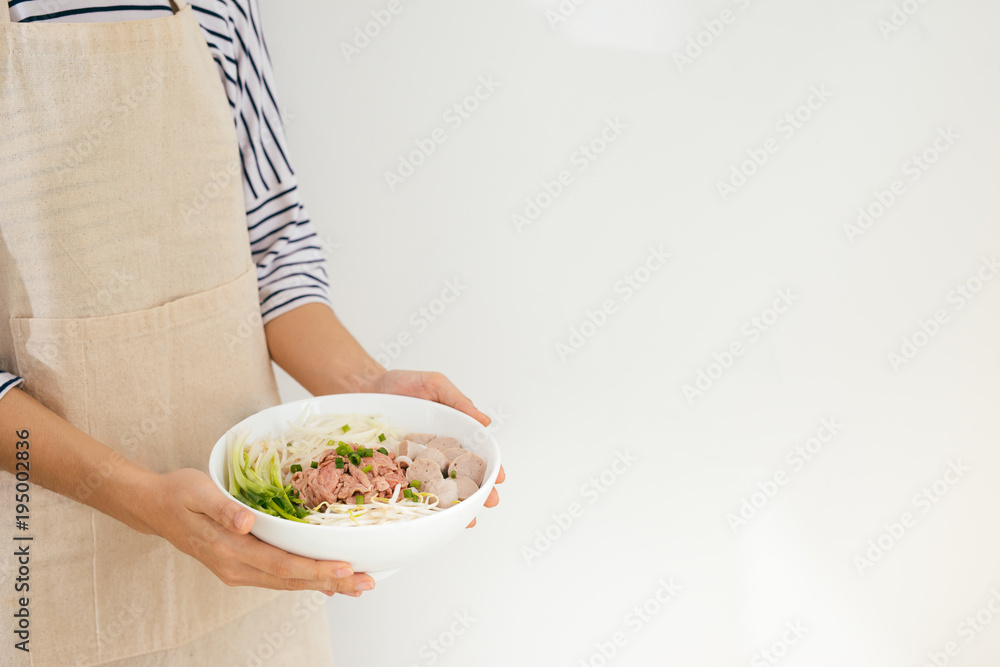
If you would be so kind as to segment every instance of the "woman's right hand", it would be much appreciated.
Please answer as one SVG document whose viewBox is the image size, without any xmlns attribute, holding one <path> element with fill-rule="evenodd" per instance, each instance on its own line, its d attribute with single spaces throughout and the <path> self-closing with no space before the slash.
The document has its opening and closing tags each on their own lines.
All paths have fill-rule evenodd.
<svg viewBox="0 0 1000 667">
<path fill-rule="evenodd" d="M 291 554 L 261 541 L 249 534 L 255 518 L 246 507 L 222 493 L 206 474 L 194 469 L 182 469 L 157 476 L 148 491 L 151 514 L 144 519 L 151 531 L 166 539 L 178 549 L 200 561 L 229 586 L 252 586 L 282 590 L 318 590 L 330 595 L 341 593 L 357 597 L 362 591 L 372 589 L 375 582 L 366 574 L 355 574 L 349 564 L 344 562 L 315 560 Z"/>
</svg>

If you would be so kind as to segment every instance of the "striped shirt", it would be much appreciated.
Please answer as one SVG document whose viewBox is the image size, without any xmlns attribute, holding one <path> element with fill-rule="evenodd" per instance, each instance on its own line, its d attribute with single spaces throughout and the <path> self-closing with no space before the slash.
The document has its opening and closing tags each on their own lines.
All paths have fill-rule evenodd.
<svg viewBox="0 0 1000 667">
<path fill-rule="evenodd" d="M 265 323 L 299 306 L 313 302 L 330 304 L 328 279 L 320 243 L 300 198 L 275 97 L 274 75 L 261 27 L 260 11 L 256 0 L 189 0 L 222 78 L 236 127 L 240 150 L 250 246 L 257 273 L 262 316 Z M 168 0 L 131 0 L 127 4 L 104 0 L 9 0 L 10 16 L 14 22 L 102 22 L 139 20 L 172 15 Z M 0 397 L 22 379 L 0 371 Z"/>
</svg>

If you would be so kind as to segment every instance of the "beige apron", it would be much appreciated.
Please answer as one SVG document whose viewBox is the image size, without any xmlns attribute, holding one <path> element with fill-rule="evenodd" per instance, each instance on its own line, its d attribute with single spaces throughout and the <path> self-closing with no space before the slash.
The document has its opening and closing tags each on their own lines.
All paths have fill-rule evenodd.
<svg viewBox="0 0 1000 667">
<path fill-rule="evenodd" d="M 71 423 L 133 460 L 160 473 L 188 466 L 205 470 L 210 447 L 225 430 L 246 416 L 277 402 L 278 395 L 261 323 L 255 268 L 250 255 L 236 133 L 220 78 L 193 12 L 187 5 L 167 18 L 119 23 L 13 24 L 4 5 L 0 10 L 0 367 L 25 377 L 23 389 Z M 310 595 L 227 587 L 206 568 L 159 537 L 140 535 L 103 514 L 33 485 L 31 499 L 30 655 L 12 649 L 11 632 L 5 628 L 0 663 L 44 665 L 141 664 L 249 664 L 271 653 L 265 664 L 330 664 L 325 615 Z M 1 474 L 0 491 L 5 507 L 14 494 L 12 475 Z M 2 587 L 3 609 L 13 609 L 16 596 L 9 581 Z M 80 480 L 84 491 L 96 480 Z"/>
</svg>

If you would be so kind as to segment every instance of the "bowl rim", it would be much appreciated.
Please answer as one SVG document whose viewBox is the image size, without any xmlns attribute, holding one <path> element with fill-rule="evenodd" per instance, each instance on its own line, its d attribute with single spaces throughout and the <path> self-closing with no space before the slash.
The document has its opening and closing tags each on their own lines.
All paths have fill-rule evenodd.
<svg viewBox="0 0 1000 667">
<path fill-rule="evenodd" d="M 211 462 L 217 449 L 226 447 L 229 434 L 249 420 L 253 419 L 270 410 L 297 408 L 321 399 L 348 397 L 369 397 L 374 396 L 395 401 L 431 404 L 437 409 L 452 412 L 476 427 L 488 437 L 484 444 L 495 452 L 495 468 L 488 466 L 487 473 L 493 469 L 493 475 L 486 474 L 483 480 L 490 479 L 477 492 L 456 506 L 483 497 L 471 504 L 478 507 L 473 513 L 478 513 L 478 508 L 483 507 L 489 494 L 494 487 L 501 463 L 500 447 L 493 434 L 477 420 L 463 412 L 438 402 L 404 395 L 369 392 L 356 392 L 313 396 L 271 406 L 246 417 L 226 430 L 213 446 L 208 456 L 208 474 L 217 487 L 225 494 L 227 498 L 240 504 L 242 508 L 252 512 L 255 517 L 254 528 L 257 524 L 257 516 L 266 521 L 274 520 L 295 530 L 303 528 L 320 529 L 331 532 L 347 532 L 357 535 L 360 528 L 367 534 L 376 530 L 385 531 L 395 530 L 400 531 L 411 530 L 414 524 L 425 526 L 432 520 L 440 522 L 443 516 L 447 520 L 447 515 L 443 512 L 394 523 L 370 526 L 334 526 L 295 522 L 268 514 L 246 505 L 234 497 L 216 475 Z M 224 470 L 227 458 L 223 456 Z"/>
</svg>

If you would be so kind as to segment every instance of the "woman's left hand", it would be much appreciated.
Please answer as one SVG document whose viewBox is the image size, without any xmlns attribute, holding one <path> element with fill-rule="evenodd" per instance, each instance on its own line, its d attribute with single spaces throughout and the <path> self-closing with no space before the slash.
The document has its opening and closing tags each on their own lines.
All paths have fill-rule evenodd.
<svg viewBox="0 0 1000 667">
<path fill-rule="evenodd" d="M 451 381 L 441 373 L 403 370 L 389 370 L 365 382 L 358 390 L 367 393 L 382 393 L 409 396 L 437 402 L 449 406 L 467 414 L 485 426 L 489 426 L 491 420 L 486 414 L 477 409 L 471 400 L 459 391 Z M 499 496 L 495 486 L 485 502 L 485 507 L 495 507 L 499 502 Z M 505 478 L 505 473 L 501 465 L 495 484 L 503 482 Z M 469 527 L 477 524 L 474 518 Z"/>
</svg>

